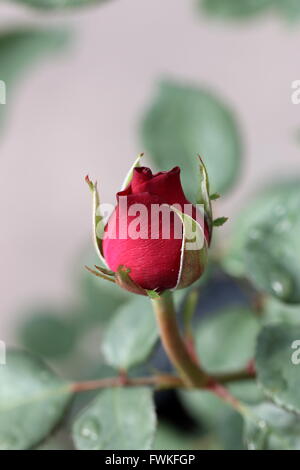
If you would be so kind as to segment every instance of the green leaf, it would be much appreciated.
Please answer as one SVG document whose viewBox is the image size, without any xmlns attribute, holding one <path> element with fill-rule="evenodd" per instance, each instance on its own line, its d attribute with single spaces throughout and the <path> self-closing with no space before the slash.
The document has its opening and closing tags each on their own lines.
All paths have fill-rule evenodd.
<svg viewBox="0 0 300 470">
<path fill-rule="evenodd" d="M 300 204 L 300 193 L 290 196 L 281 208 L 282 212 L 272 212 L 259 224 L 257 224 L 249 235 L 246 243 L 244 257 L 249 270 L 248 274 L 251 279 L 258 289 L 263 290 L 285 302 L 290 303 L 300 303 L 300 214 L 299 210 Z"/>
<path fill-rule="evenodd" d="M 67 36 L 64 32 L 55 30 L 23 29 L 13 29 L 5 31 L 0 34 L 0 80 L 4 81 L 6 85 L 6 105 L 0 104 L 0 124 L 2 120 L 3 115 L 11 101 L 11 91 L 17 80 L 21 77 L 23 72 L 27 70 L 32 63 L 41 58 L 47 53 L 52 51 L 59 50 L 66 43 Z"/>
<path fill-rule="evenodd" d="M 215 443 L 209 437 L 205 436 L 203 437 L 200 433 L 196 434 L 190 434 L 182 431 L 164 422 L 159 422 L 154 441 L 153 450 L 200 450 L 198 449 L 205 450 L 213 448 Z"/>
<path fill-rule="evenodd" d="M 295 20 L 299 20 L 300 16 L 300 4 L 298 0 L 274 0 L 274 6 L 280 14 L 284 16 L 287 20 L 294 22 Z"/>
<path fill-rule="evenodd" d="M 274 0 L 198 0 L 200 5 L 204 10 L 208 14 L 222 18 L 231 19 L 247 19 L 248 17 L 252 17 L 261 13 L 267 10 L 274 2 Z"/>
<path fill-rule="evenodd" d="M 223 225 L 228 221 L 228 217 L 220 217 L 216 219 L 214 219 L 213 224 L 213 226 L 219 227 Z"/>
<path fill-rule="evenodd" d="M 75 422 L 73 428 L 73 438 L 77 449 L 84 450 L 145 450 L 150 449 L 154 438 L 156 420 L 152 398 L 152 393 L 150 389 L 145 387 L 129 388 L 120 388 L 102 390 L 98 396 L 79 416 Z"/>
<path fill-rule="evenodd" d="M 23 322 L 19 328 L 19 336 L 22 343 L 27 349 L 36 354 L 48 358 L 61 358 L 67 355 L 72 350 L 76 340 L 76 332 L 74 326 L 70 321 L 63 317 L 63 312 L 59 312 L 61 316 L 58 316 L 58 312 L 53 312 L 49 309 L 44 308 L 32 315 Z"/>
<path fill-rule="evenodd" d="M 104 325 L 110 321 L 115 312 L 119 307 L 132 299 L 132 294 L 122 289 L 117 285 L 97 278 L 84 270 L 83 266 L 87 260 L 89 264 L 93 265 L 95 260 L 92 256 L 86 256 L 83 261 L 79 261 L 79 266 L 82 266 L 82 273 L 78 282 L 78 288 L 80 296 L 80 304 L 77 309 L 77 313 L 74 317 L 74 321 L 82 332 L 86 332 L 86 329 L 92 328 L 96 325 Z"/>
<path fill-rule="evenodd" d="M 55 432 L 52 434 L 35 449 L 36 450 L 46 451 L 53 450 L 73 450 L 72 447 L 70 438 L 66 429 L 62 429 Z"/>
<path fill-rule="evenodd" d="M 56 376 L 43 362 L 30 354 L 20 351 L 12 350 L 7 353 L 7 364 L 0 367 L 0 448 L 4 450 L 17 450 L 28 449 L 36 445 L 49 434 L 61 418 L 71 397 L 70 384 Z"/>
<path fill-rule="evenodd" d="M 11 0 L 11 1 L 42 10 L 62 10 L 74 8 L 79 7 L 86 6 L 90 4 L 101 4 L 106 2 L 108 0 Z"/>
<path fill-rule="evenodd" d="M 195 335 L 196 345 L 197 350 L 201 363 L 205 369 L 213 373 L 233 371 L 245 367 L 248 361 L 254 357 L 255 341 L 259 328 L 259 322 L 256 316 L 246 309 L 236 307 L 220 312 L 216 315 L 209 316 L 200 321 L 197 327 Z"/>
<path fill-rule="evenodd" d="M 160 87 L 158 95 L 145 116 L 141 130 L 142 144 L 152 158 L 159 169 L 168 169 L 178 164 L 182 169 L 181 175 L 185 192 L 191 200 L 195 200 L 197 185 L 197 163 L 196 155 L 200 154 L 205 161 L 212 190 L 223 193 L 232 186 L 239 172 L 241 156 L 241 145 L 237 126 L 231 112 L 224 103 L 207 91 L 200 88 L 185 86 L 170 82 L 163 82 Z"/>
<path fill-rule="evenodd" d="M 287 412 L 275 406 L 274 404 L 265 402 L 251 408 L 252 413 L 255 415 L 256 419 L 251 416 L 245 421 L 244 436 L 249 450 L 300 450 L 300 419 L 296 415 Z"/>
<path fill-rule="evenodd" d="M 40 57 L 44 56 L 45 52 L 59 50 L 65 43 L 68 36 L 65 32 L 58 30 L 21 29 L 14 29 L 5 31 L 0 34 L 0 61 L 1 67 L 0 71 L 1 79 L 5 81 L 9 87 L 17 79 L 22 71 L 29 66 L 32 61 Z"/>
<path fill-rule="evenodd" d="M 217 444 L 217 448 L 222 449 L 228 449 L 237 450 L 243 448 L 241 436 L 242 425 L 243 423 L 241 416 L 213 394 L 207 391 L 199 391 L 191 390 L 189 391 L 180 391 L 181 397 L 185 406 L 193 418 L 197 420 L 203 430 L 210 433 L 214 436 L 214 440 Z"/>
<path fill-rule="evenodd" d="M 216 193 L 210 195 L 210 200 L 216 200 L 220 198 L 220 194 Z"/>
<path fill-rule="evenodd" d="M 299 393 L 300 387 L 300 364 L 299 366 L 300 350 L 300 326 L 285 324 L 276 324 L 266 326 L 259 335 L 257 345 L 256 357 L 255 362 L 259 381 L 267 395 L 278 405 L 288 410 L 300 413 L 300 397 Z"/>
<path fill-rule="evenodd" d="M 155 317 L 152 310 L 150 299 L 142 297 L 136 297 L 120 309 L 116 314 L 108 326 L 101 346 L 104 355 L 108 363 L 116 368 L 125 370 L 144 361 L 151 352 L 158 339 L 158 332 L 155 321 Z"/>
<path fill-rule="evenodd" d="M 291 21 L 298 20 L 300 15 L 300 5 L 298 0 L 198 0 L 200 6 L 208 15 L 222 19 L 229 20 L 245 20 L 250 19 L 264 13 L 276 12 L 285 18 Z"/>
<path fill-rule="evenodd" d="M 257 196 L 251 200 L 249 204 L 243 207 L 241 213 L 236 216 L 230 225 L 231 229 L 231 235 L 225 256 L 222 262 L 224 269 L 230 274 L 239 277 L 248 276 L 249 270 L 245 259 L 245 255 L 247 242 L 252 234 L 255 236 L 256 230 L 256 226 L 270 218 L 272 223 L 276 220 L 278 216 L 285 214 L 287 205 L 289 200 L 299 196 L 299 187 L 300 183 L 299 179 L 289 180 L 282 183 L 274 184 L 259 192 Z"/>
<path fill-rule="evenodd" d="M 248 380 L 232 382 L 227 384 L 227 386 L 230 391 L 232 395 L 242 402 L 248 404 L 252 405 L 257 404 L 264 400 L 265 398 L 264 392 L 255 379 Z"/>
<path fill-rule="evenodd" d="M 295 323 L 300 324 L 300 304 L 289 304 L 283 303 L 273 297 L 268 297 L 264 303 L 264 307 L 262 319 L 265 324 L 279 322 Z"/>
</svg>

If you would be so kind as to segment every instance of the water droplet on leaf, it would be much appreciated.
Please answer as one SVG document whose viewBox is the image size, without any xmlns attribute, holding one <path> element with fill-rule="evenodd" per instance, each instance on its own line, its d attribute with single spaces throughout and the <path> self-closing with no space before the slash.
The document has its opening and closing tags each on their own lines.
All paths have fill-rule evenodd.
<svg viewBox="0 0 300 470">
<path fill-rule="evenodd" d="M 276 296 L 282 299 L 286 298 L 291 294 L 292 288 L 292 281 L 290 277 L 286 274 L 276 273 L 278 274 L 273 274 L 272 278 L 270 283 L 271 289 Z"/>
<path fill-rule="evenodd" d="M 87 418 L 82 422 L 80 432 L 81 436 L 89 440 L 93 441 L 97 441 L 99 437 L 100 429 L 100 428 L 99 424 L 97 420 L 93 418 Z"/>
</svg>

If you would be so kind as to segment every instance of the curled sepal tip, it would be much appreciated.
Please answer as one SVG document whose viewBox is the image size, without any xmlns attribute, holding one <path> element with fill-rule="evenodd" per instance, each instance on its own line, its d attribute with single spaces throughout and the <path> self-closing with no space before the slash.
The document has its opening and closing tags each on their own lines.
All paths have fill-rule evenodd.
<svg viewBox="0 0 300 470">
<path fill-rule="evenodd" d="M 208 174 L 204 163 L 201 157 L 198 155 L 200 174 L 200 182 L 199 189 L 197 197 L 197 204 L 203 205 L 205 214 L 205 219 L 208 227 L 209 237 L 209 242 L 212 236 L 213 222 L 211 199 L 216 199 L 219 195 L 210 196 L 210 188 Z"/>
<path fill-rule="evenodd" d="M 141 287 L 132 280 L 130 276 L 130 269 L 125 266 L 120 265 L 115 275 L 115 278 L 116 282 L 120 287 L 133 293 L 146 296 L 147 295 L 148 295 L 146 290 Z"/>
<path fill-rule="evenodd" d="M 140 166 L 140 161 L 144 154 L 145 153 L 140 153 L 137 157 L 127 174 L 125 178 L 121 187 L 121 190 L 123 190 L 128 186 L 132 179 L 134 169 Z"/>
<path fill-rule="evenodd" d="M 95 276 L 108 281 L 111 282 L 115 283 L 116 281 L 114 277 L 114 276 L 109 275 L 104 273 L 105 272 L 99 271 L 98 267 L 97 266 L 98 271 L 95 270 L 87 266 L 85 266 L 85 269 L 89 272 Z"/>
</svg>

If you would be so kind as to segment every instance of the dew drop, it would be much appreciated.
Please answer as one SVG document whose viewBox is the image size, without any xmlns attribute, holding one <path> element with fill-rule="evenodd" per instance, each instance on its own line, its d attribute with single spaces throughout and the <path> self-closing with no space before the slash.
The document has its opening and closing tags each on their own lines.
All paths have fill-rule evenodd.
<svg viewBox="0 0 300 470">
<path fill-rule="evenodd" d="M 99 427 L 98 421 L 92 418 L 87 418 L 82 422 L 81 426 L 80 431 L 81 436 L 85 438 L 95 442 L 99 439 L 100 429 L 100 425 Z"/>
<path fill-rule="evenodd" d="M 265 429 L 266 427 L 267 426 L 265 421 L 264 420 L 260 420 L 258 423 L 259 428 L 261 429 Z"/>
<path fill-rule="evenodd" d="M 270 283 L 271 289 L 276 296 L 282 299 L 284 299 L 288 297 L 291 293 L 292 289 L 292 281 L 290 277 L 286 274 L 281 274 L 277 273 L 276 275 L 275 272 L 271 278 L 271 282 Z"/>
</svg>

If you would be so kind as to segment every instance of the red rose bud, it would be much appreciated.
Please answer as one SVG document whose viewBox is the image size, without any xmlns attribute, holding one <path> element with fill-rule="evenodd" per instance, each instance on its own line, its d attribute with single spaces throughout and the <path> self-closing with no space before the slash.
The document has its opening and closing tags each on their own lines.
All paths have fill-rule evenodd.
<svg viewBox="0 0 300 470">
<path fill-rule="evenodd" d="M 176 167 L 169 171 L 153 174 L 149 168 L 139 166 L 139 157 L 128 174 L 121 191 L 117 193 L 117 205 L 105 226 L 98 210 L 100 203 L 96 185 L 87 180 L 94 195 L 94 236 L 99 256 L 109 269 L 99 268 L 93 273 L 107 279 L 109 276 L 122 287 L 137 294 L 155 296 L 167 289 L 175 289 L 189 286 L 201 276 L 205 267 L 207 256 L 207 249 L 211 238 L 212 218 L 207 176 L 203 163 L 200 159 L 201 181 L 200 201 L 201 207 L 192 205 L 187 199 L 182 188 L 180 178 L 180 168 Z"/>
</svg>

